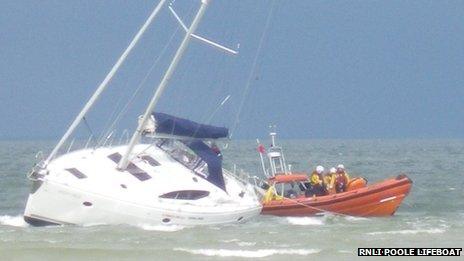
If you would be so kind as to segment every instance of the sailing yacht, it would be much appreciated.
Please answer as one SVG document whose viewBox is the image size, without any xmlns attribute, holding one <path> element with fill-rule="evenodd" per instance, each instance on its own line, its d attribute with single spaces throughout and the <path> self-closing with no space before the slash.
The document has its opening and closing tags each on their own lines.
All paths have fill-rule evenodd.
<svg viewBox="0 0 464 261">
<path fill-rule="evenodd" d="M 186 26 L 170 6 L 169 8 L 185 31 L 185 35 L 161 81 L 139 122 L 129 142 L 124 145 L 86 148 L 60 154 L 60 150 L 104 90 L 128 55 L 165 4 L 166 0 L 161 0 L 113 67 L 47 158 L 36 164 L 28 176 L 32 181 L 32 188 L 28 198 L 24 213 L 24 220 L 33 225 L 61 225 L 70 224 L 79 225 L 102 224 L 161 225 L 203 225 L 239 222 L 252 218 L 260 213 L 261 205 L 255 191 L 255 187 L 246 179 L 240 177 L 222 168 L 222 155 L 214 141 L 229 136 L 226 128 L 202 124 L 163 113 L 155 112 L 156 105 L 191 39 L 194 38 L 228 52 L 235 51 L 194 34 L 210 0 L 201 0 L 200 6 L 190 26 Z"/>
</svg>

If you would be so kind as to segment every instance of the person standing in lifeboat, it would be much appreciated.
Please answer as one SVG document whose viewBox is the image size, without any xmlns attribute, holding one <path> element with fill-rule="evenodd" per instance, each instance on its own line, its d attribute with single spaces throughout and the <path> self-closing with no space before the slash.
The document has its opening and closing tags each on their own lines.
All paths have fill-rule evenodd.
<svg viewBox="0 0 464 261">
<path fill-rule="evenodd" d="M 332 194 L 336 193 L 335 186 L 335 182 L 337 173 L 336 172 L 336 168 L 332 167 L 329 171 L 329 172 L 324 178 L 324 182 L 326 187 L 326 191 L 330 194 Z"/>
<path fill-rule="evenodd" d="M 335 183 L 335 187 L 336 193 L 344 192 L 347 190 L 347 186 L 350 179 L 348 174 L 347 173 L 343 164 L 339 164 L 337 167 L 336 174 Z"/>
<path fill-rule="evenodd" d="M 324 184 L 323 174 L 324 172 L 324 167 L 319 165 L 316 168 L 311 174 L 310 178 L 309 179 L 309 188 L 306 190 L 305 195 L 308 196 L 314 196 L 314 195 L 318 196 L 322 196 L 327 194 Z"/>
</svg>

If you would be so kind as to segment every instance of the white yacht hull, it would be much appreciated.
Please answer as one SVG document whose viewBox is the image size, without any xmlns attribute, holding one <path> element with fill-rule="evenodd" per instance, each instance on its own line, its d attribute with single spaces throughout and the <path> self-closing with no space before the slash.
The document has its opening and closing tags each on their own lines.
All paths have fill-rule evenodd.
<svg viewBox="0 0 464 261">
<path fill-rule="evenodd" d="M 110 198 L 103 195 L 91 194 L 58 184 L 54 184 L 51 182 L 43 182 L 39 189 L 34 193 L 29 195 L 24 215 L 26 221 L 34 225 L 87 225 L 110 224 L 155 225 L 205 225 L 231 223 L 244 221 L 254 217 L 260 213 L 261 207 L 238 209 L 231 207 L 228 210 L 221 206 L 212 211 L 203 211 L 206 209 L 198 208 L 187 211 L 180 206 L 175 207 L 168 209 L 163 206 L 145 206 Z M 90 206 L 84 205 L 84 201 L 93 204 Z"/>
<path fill-rule="evenodd" d="M 119 224 L 140 225 L 206 225 L 242 222 L 260 214 L 261 207 L 252 186 L 240 183 L 229 175 L 224 175 L 227 183 L 227 193 L 194 174 L 178 164 L 170 166 L 159 149 L 151 148 L 152 156 L 160 160 L 162 166 L 151 167 L 141 162 L 136 163 L 153 177 L 146 181 L 139 181 L 128 173 L 119 171 L 114 168 L 109 171 L 105 165 L 112 162 L 104 157 L 116 149 L 110 149 L 94 152 L 91 158 L 101 164 L 93 164 L 84 156 L 89 154 L 85 151 L 66 155 L 52 164 L 48 175 L 34 181 L 31 192 L 28 198 L 24 214 L 25 221 L 33 225 L 96 225 L 100 224 L 113 225 Z M 168 199 L 159 197 L 167 192 L 174 190 L 206 188 L 210 192 L 209 196 L 194 200 Z M 63 170 L 68 168 L 70 164 L 81 170 L 87 177 L 79 179 Z"/>
</svg>

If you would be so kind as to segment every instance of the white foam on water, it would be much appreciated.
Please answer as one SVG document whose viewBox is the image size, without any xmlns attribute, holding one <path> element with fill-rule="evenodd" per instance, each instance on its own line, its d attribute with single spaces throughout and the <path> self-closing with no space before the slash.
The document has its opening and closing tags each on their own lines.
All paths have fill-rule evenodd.
<svg viewBox="0 0 464 261">
<path fill-rule="evenodd" d="M 81 225 L 84 227 L 88 227 L 101 226 L 108 225 L 104 223 L 88 223 L 86 224 Z"/>
<path fill-rule="evenodd" d="M 220 240 L 220 242 L 229 243 L 235 242 L 239 242 L 241 240 L 237 239 L 233 238 L 234 239 Z"/>
<path fill-rule="evenodd" d="M 343 217 L 346 219 L 344 220 L 351 221 L 366 221 L 370 219 L 363 217 L 348 216 Z"/>
<path fill-rule="evenodd" d="M 23 215 L 14 216 L 2 215 L 4 216 L 0 216 L 0 224 L 3 225 L 18 227 L 28 227 L 29 225 L 24 220 L 24 219 Z"/>
<path fill-rule="evenodd" d="M 218 227 L 212 226 L 210 227 L 209 228 L 209 229 L 214 230 L 219 230 L 222 228 Z"/>
<path fill-rule="evenodd" d="M 349 254 L 353 254 L 353 251 L 345 250 L 338 250 L 339 253 Z"/>
<path fill-rule="evenodd" d="M 406 230 L 388 231 L 382 231 L 366 233 L 369 235 L 373 235 L 392 234 L 412 234 L 425 233 L 432 234 L 443 233 L 447 230 L 438 228 L 435 228 L 431 229 L 426 229 L 410 230 Z"/>
<path fill-rule="evenodd" d="M 252 246 L 256 245 L 256 242 L 248 242 L 242 241 L 244 242 L 238 242 L 237 245 L 242 246 Z"/>
<path fill-rule="evenodd" d="M 241 241 L 238 239 L 233 238 L 234 239 L 220 240 L 218 241 L 225 243 L 235 243 L 240 246 L 252 246 L 256 245 L 256 242 L 251 242 Z"/>
<path fill-rule="evenodd" d="M 324 225 L 324 220 L 320 218 L 314 217 L 287 217 L 286 219 L 288 223 L 289 223 L 293 225 L 307 226 L 310 225 L 315 226 Z"/>
<path fill-rule="evenodd" d="M 155 231 L 170 232 L 174 232 L 179 231 L 185 228 L 184 226 L 176 225 L 139 225 L 136 227 L 138 227 L 144 230 L 151 231 Z"/>
<path fill-rule="evenodd" d="M 316 249 L 268 249 L 246 250 L 241 250 L 219 249 L 195 249 L 175 248 L 174 251 L 180 251 L 187 252 L 192 254 L 208 256 L 223 257 L 235 257 L 254 258 L 258 258 L 267 257 L 273 255 L 307 255 L 319 253 L 322 250 Z"/>
</svg>

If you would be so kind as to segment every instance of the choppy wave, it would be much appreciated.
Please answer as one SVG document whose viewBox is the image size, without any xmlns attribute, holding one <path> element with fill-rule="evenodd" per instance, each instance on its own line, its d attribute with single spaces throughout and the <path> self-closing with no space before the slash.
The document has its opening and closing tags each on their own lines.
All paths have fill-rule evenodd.
<svg viewBox="0 0 464 261">
<path fill-rule="evenodd" d="M 3 225 L 18 227 L 25 227 L 29 226 L 24 220 L 24 219 L 22 215 L 14 216 L 2 215 L 4 216 L 0 216 L 0 224 Z"/>
<path fill-rule="evenodd" d="M 293 225 L 298 225 L 305 226 L 312 225 L 316 226 L 320 225 L 324 225 L 324 221 L 322 218 L 314 217 L 287 217 L 286 219 L 288 222 L 289 223 Z"/>
<path fill-rule="evenodd" d="M 338 250 L 338 253 L 349 254 L 353 254 L 353 251 L 347 250 Z"/>
<path fill-rule="evenodd" d="M 434 228 L 430 229 L 425 229 L 409 230 L 405 230 L 387 231 L 382 231 L 366 233 L 369 235 L 373 235 L 392 234 L 412 234 L 425 233 L 432 234 L 443 233 L 447 230 L 440 228 Z"/>
<path fill-rule="evenodd" d="M 224 257 L 237 257 L 256 258 L 267 257 L 273 255 L 307 255 L 319 253 L 322 250 L 316 249 L 268 249 L 246 250 L 241 250 L 219 249 L 195 249 L 175 248 L 174 251 L 180 251 L 187 252 L 192 254 L 209 256 Z"/>
<path fill-rule="evenodd" d="M 83 224 L 82 227 L 95 227 L 108 225 L 104 223 L 85 223 L 87 224 Z"/>
<path fill-rule="evenodd" d="M 237 245 L 242 246 L 252 246 L 256 245 L 256 242 L 252 242 L 240 241 L 242 242 L 237 242 Z"/>
<path fill-rule="evenodd" d="M 136 227 L 138 227 L 144 230 L 151 231 L 157 231 L 168 232 L 172 232 L 179 231 L 185 228 L 184 226 L 176 225 L 139 225 Z"/>
<path fill-rule="evenodd" d="M 241 241 L 238 239 L 237 239 L 233 238 L 235 239 L 219 240 L 220 242 L 229 243 L 235 243 L 239 246 L 252 246 L 256 245 L 256 242 L 253 242 Z"/>
<path fill-rule="evenodd" d="M 28 223 L 24 221 L 23 215 L 13 216 L 3 215 L 1 216 L 0 217 L 0 225 L 3 225 L 17 227 L 28 227 L 29 225 Z M 155 231 L 172 232 L 181 230 L 185 228 L 185 227 L 177 225 L 138 225 L 137 227 L 142 228 L 140 229 L 151 231 Z M 94 223 L 92 224 L 86 224 L 82 227 L 86 227 L 101 226 L 106 224 L 98 223 Z"/>
<path fill-rule="evenodd" d="M 351 221 L 367 221 L 370 219 L 363 217 L 347 216 L 343 217 L 346 219 L 344 220 Z"/>
<path fill-rule="evenodd" d="M 234 238 L 233 239 L 221 240 L 218 241 L 226 243 L 238 242 L 241 240 Z"/>
</svg>

